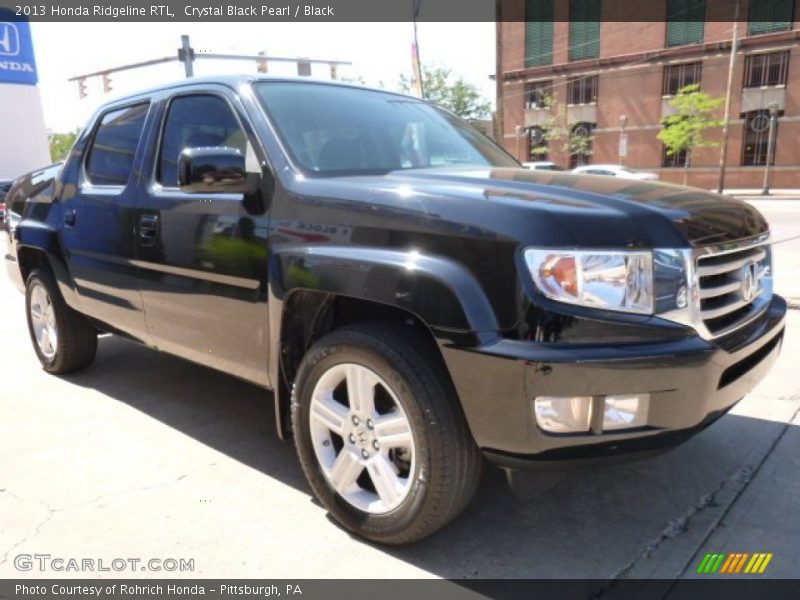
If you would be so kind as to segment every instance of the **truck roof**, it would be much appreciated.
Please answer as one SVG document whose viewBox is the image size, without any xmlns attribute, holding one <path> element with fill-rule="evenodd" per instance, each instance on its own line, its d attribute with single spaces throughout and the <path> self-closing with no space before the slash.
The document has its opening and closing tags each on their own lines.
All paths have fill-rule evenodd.
<svg viewBox="0 0 800 600">
<path fill-rule="evenodd" d="M 307 77 L 293 76 L 232 74 L 230 75 L 219 75 L 188 78 L 147 88 L 137 92 L 120 96 L 99 105 L 100 108 L 143 97 L 157 92 L 200 84 L 212 84 L 223 85 L 235 89 L 245 84 L 260 81 L 285 81 L 311 83 L 326 85 L 348 87 L 381 92 L 418 100 L 424 102 L 425 100 L 396 92 L 374 88 L 355 83 L 332 80 L 323 80 Z"/>
</svg>

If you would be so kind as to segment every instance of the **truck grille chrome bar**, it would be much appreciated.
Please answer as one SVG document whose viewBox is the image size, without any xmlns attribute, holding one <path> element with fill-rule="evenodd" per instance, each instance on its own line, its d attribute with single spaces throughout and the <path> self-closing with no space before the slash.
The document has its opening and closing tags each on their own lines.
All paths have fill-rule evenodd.
<svg viewBox="0 0 800 600">
<path fill-rule="evenodd" d="M 699 317 L 710 337 L 718 337 L 736 330 L 757 316 L 764 307 L 771 296 L 771 277 L 770 250 L 765 238 L 755 241 L 751 240 L 723 248 L 717 247 L 697 249 L 696 254 L 695 277 Z"/>
</svg>

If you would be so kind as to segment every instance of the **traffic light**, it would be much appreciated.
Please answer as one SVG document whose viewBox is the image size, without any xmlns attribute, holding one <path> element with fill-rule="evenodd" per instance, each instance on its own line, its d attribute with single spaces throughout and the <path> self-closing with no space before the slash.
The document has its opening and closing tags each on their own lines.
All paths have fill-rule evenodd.
<svg viewBox="0 0 800 600">
<path fill-rule="evenodd" d="M 102 85 L 104 93 L 108 93 L 112 91 L 112 82 L 109 74 L 105 72 L 102 76 Z"/>
<path fill-rule="evenodd" d="M 86 98 L 88 95 L 86 79 L 84 78 L 77 79 L 79 98 L 82 99 Z"/>
<path fill-rule="evenodd" d="M 268 73 L 268 65 L 266 59 L 258 59 L 256 65 L 258 73 Z M 262 51 L 257 54 L 260 56 L 266 56 L 265 52 Z"/>
</svg>

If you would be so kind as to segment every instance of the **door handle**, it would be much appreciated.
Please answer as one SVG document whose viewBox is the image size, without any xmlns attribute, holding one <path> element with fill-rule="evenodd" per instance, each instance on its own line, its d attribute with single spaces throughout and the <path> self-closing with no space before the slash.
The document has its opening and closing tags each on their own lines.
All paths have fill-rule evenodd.
<svg viewBox="0 0 800 600">
<path fill-rule="evenodd" d="M 139 221 L 139 236 L 141 245 L 146 246 L 151 246 L 155 245 L 158 234 L 158 226 L 159 220 L 158 215 L 141 215 Z"/>
<path fill-rule="evenodd" d="M 64 211 L 63 218 L 64 224 L 69 227 L 75 226 L 76 222 L 76 211 L 73 209 L 68 209 Z"/>
</svg>

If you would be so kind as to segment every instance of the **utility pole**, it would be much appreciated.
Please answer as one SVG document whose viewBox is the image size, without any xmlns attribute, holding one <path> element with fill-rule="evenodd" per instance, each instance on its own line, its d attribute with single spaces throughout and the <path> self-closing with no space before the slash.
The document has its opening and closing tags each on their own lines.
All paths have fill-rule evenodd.
<svg viewBox="0 0 800 600">
<path fill-rule="evenodd" d="M 422 0 L 412 0 L 413 12 L 413 30 L 414 34 L 413 49 L 413 63 L 414 74 L 417 81 L 417 85 L 420 98 L 425 98 L 424 85 L 422 69 L 419 54 L 419 50 L 417 30 L 417 19 L 420 9 Z"/>
<path fill-rule="evenodd" d="M 738 21 L 740 9 L 740 0 L 736 0 L 734 15 L 734 19 L 728 75 L 724 111 L 722 137 L 720 150 L 719 177 L 717 189 L 717 193 L 722 193 L 724 188 L 727 152 L 730 124 L 730 108 L 732 96 L 733 80 L 737 54 L 738 44 Z"/>
<path fill-rule="evenodd" d="M 195 49 L 191 48 L 189 37 L 188 35 L 181 35 L 182 46 L 178 51 L 178 57 L 181 62 L 183 62 L 185 70 L 185 75 L 188 79 L 194 76 L 193 70 L 194 50 Z"/>
<path fill-rule="evenodd" d="M 502 146 L 504 143 L 504 118 L 503 95 L 502 40 L 502 0 L 496 0 L 495 4 L 496 20 L 496 66 L 495 79 L 496 87 L 495 128 L 495 141 Z"/>
</svg>

